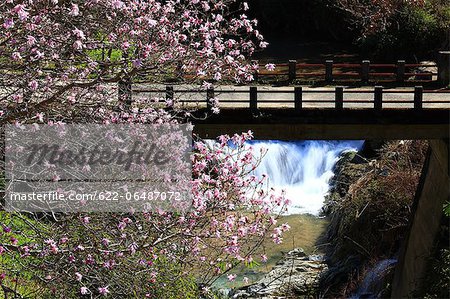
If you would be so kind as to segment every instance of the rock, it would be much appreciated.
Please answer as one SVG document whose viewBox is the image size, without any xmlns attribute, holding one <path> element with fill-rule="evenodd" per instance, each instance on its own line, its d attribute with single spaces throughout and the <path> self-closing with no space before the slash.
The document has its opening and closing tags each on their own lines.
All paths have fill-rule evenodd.
<svg viewBox="0 0 450 299">
<path fill-rule="evenodd" d="M 225 297 L 225 298 L 230 296 L 231 292 L 231 289 L 227 288 L 222 288 L 218 290 L 218 292 L 221 296 Z"/>
<path fill-rule="evenodd" d="M 311 295 L 318 292 L 320 277 L 323 272 L 328 270 L 327 266 L 324 262 L 324 256 L 320 255 L 315 255 L 307 256 L 302 248 L 297 248 L 285 254 L 283 258 L 278 262 L 274 268 L 261 279 L 253 284 L 236 290 L 232 293 L 231 298 L 265 298 L 269 299 L 280 298 L 286 298 L 285 295 Z"/>
<path fill-rule="evenodd" d="M 306 255 L 306 254 L 302 248 L 297 248 L 295 249 L 294 249 L 288 252 L 286 256 L 289 257 L 305 257 Z"/>
<path fill-rule="evenodd" d="M 312 261 L 321 262 L 325 262 L 325 257 L 322 255 L 312 255 L 308 256 L 309 260 Z"/>
<path fill-rule="evenodd" d="M 432 80 L 433 78 L 433 74 L 435 74 L 439 71 L 435 63 L 431 61 L 422 61 L 418 64 L 422 65 L 413 70 L 416 75 L 412 78 L 415 80 L 420 80 L 418 81 L 425 80 Z"/>
</svg>

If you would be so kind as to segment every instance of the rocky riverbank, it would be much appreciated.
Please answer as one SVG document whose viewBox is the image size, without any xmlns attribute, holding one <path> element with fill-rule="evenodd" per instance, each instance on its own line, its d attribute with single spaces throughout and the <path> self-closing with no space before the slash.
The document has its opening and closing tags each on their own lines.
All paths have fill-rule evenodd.
<svg viewBox="0 0 450 299">
<path fill-rule="evenodd" d="M 270 272 L 264 275 L 264 277 L 255 283 L 233 291 L 229 294 L 229 298 L 264 298 L 268 299 L 275 298 L 297 298 L 315 296 L 319 291 L 319 284 L 321 274 L 328 269 L 323 255 L 307 255 L 301 248 L 297 248 L 288 252 L 284 256 L 273 268 Z"/>
</svg>

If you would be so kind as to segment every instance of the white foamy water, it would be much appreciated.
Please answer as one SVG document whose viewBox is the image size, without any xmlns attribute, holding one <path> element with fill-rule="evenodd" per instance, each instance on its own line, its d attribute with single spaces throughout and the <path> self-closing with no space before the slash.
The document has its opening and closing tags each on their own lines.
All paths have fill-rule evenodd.
<svg viewBox="0 0 450 299">
<path fill-rule="evenodd" d="M 307 214 L 318 215 L 324 203 L 324 198 L 329 190 L 329 183 L 334 174 L 332 170 L 341 153 L 348 150 L 357 150 L 362 147 L 363 141 L 304 141 L 292 142 L 270 141 L 251 141 L 255 153 L 259 153 L 260 148 L 266 148 L 267 152 L 255 172 L 258 177 L 266 173 L 269 177 L 268 185 L 278 190 L 285 189 L 286 195 L 292 202 L 288 209 L 288 214 Z"/>
</svg>

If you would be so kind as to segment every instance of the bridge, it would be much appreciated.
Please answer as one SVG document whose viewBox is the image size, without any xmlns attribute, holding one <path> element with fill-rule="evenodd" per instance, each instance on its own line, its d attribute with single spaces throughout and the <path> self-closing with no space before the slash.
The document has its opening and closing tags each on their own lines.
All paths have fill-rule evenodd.
<svg viewBox="0 0 450 299">
<path fill-rule="evenodd" d="M 194 133 L 203 138 L 214 138 L 222 134 L 232 134 L 252 130 L 256 139 L 300 140 L 309 139 L 448 139 L 450 131 L 450 89 L 425 90 L 422 86 L 388 89 L 378 86 L 371 88 L 346 88 L 338 86 L 333 88 L 276 87 L 258 86 L 244 87 L 222 86 L 215 89 L 201 90 L 191 89 L 186 86 L 167 86 L 163 88 L 149 88 L 144 85 L 134 85 L 133 95 L 139 97 L 157 97 L 176 102 L 176 106 L 195 109 L 193 113 Z M 215 99 L 219 100 L 221 112 L 217 115 L 211 113 L 212 106 L 211 101 Z M 205 119 L 206 114 L 211 116 Z"/>
</svg>

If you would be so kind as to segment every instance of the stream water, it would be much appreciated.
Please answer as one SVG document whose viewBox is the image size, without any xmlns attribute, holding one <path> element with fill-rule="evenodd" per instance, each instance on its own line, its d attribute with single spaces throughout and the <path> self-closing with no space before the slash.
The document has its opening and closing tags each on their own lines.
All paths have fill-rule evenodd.
<svg viewBox="0 0 450 299">
<path fill-rule="evenodd" d="M 355 294 L 350 297 L 351 299 L 374 298 L 380 298 L 380 293 L 382 290 L 383 282 L 389 273 L 389 269 L 397 263 L 397 259 L 385 259 L 380 261 L 371 269 L 366 273 L 364 278 L 361 284 L 357 290 Z"/>
</svg>

